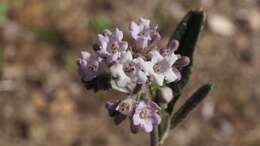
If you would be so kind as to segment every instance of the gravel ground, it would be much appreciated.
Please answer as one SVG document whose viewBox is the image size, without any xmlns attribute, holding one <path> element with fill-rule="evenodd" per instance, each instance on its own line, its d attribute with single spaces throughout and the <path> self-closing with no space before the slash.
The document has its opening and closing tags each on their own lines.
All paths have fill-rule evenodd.
<svg viewBox="0 0 260 146">
<path fill-rule="evenodd" d="M 1 5 L 7 5 L 6 14 L 2 14 L 0 5 L 0 47 L 3 51 L 3 59 L 0 63 L 0 146 L 7 146 L 134 146 L 143 146 L 149 144 L 149 136 L 143 133 L 136 135 L 129 133 L 129 123 L 126 122 L 118 127 L 114 125 L 104 109 L 105 100 L 122 96 L 114 92 L 102 92 L 94 93 L 83 88 L 76 71 L 75 60 L 81 50 L 90 50 L 100 28 L 96 21 L 101 19 L 108 26 L 120 28 L 126 30 L 129 21 L 137 19 L 142 16 L 152 19 L 153 23 L 158 23 L 163 37 L 162 45 L 166 43 L 167 39 L 183 16 L 191 9 L 204 9 L 208 14 L 205 30 L 199 43 L 195 58 L 195 64 L 190 82 L 185 89 L 185 93 L 179 105 L 203 83 L 210 82 L 214 84 L 214 90 L 208 97 L 189 117 L 185 122 L 172 132 L 165 145 L 166 146 L 260 146 L 260 119 L 259 115 L 260 107 L 260 47 L 260 0 L 227 0 L 223 1 L 205 0 L 146 0 L 142 1 L 136 0 L 115 0 L 111 1 L 103 0 L 11 0 L 0 0 Z"/>
</svg>

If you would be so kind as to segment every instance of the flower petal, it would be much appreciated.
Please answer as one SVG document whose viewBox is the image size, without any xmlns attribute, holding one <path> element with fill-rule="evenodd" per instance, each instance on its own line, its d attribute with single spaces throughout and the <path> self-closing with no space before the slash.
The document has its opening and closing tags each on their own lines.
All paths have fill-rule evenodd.
<svg viewBox="0 0 260 146">
<path fill-rule="evenodd" d="M 140 120 L 142 120 L 139 115 L 139 113 L 135 113 L 132 118 L 134 126 L 135 125 L 139 125 L 143 122 Z"/>
<path fill-rule="evenodd" d="M 149 103 L 149 106 L 152 112 L 158 112 L 160 109 L 159 105 L 152 101 Z"/>
<path fill-rule="evenodd" d="M 123 37 L 123 33 L 124 32 L 120 31 L 117 27 L 114 33 L 112 33 L 112 38 L 116 41 L 122 41 Z"/>
<path fill-rule="evenodd" d="M 161 118 L 158 114 L 154 114 L 152 117 L 152 124 L 157 126 L 158 125 L 161 123 Z"/>
<path fill-rule="evenodd" d="M 163 58 L 163 57 L 158 50 L 153 50 L 149 52 L 149 57 L 150 55 L 151 61 L 152 63 L 156 63 L 162 60 Z"/>
<path fill-rule="evenodd" d="M 171 50 L 172 53 L 178 49 L 179 45 L 179 41 L 177 40 L 172 40 L 169 45 L 168 49 Z"/>
<path fill-rule="evenodd" d="M 178 78 L 176 74 L 171 70 L 173 69 L 170 69 L 164 73 L 166 82 L 168 83 L 176 81 Z"/>
<path fill-rule="evenodd" d="M 152 132 L 153 128 L 153 125 L 151 120 L 149 119 L 146 120 L 144 125 L 142 125 L 142 128 L 144 128 L 144 130 L 147 134 L 148 133 Z"/>
<path fill-rule="evenodd" d="M 148 19 L 144 19 L 146 18 L 141 17 L 138 22 L 139 26 L 143 29 L 148 29 L 150 26 L 150 20 Z"/>
<path fill-rule="evenodd" d="M 170 54 L 164 58 L 169 62 L 169 65 L 171 66 L 177 61 L 178 57 L 178 56 L 173 53 L 171 54 Z"/>
<path fill-rule="evenodd" d="M 155 73 L 154 72 L 152 76 L 156 83 L 160 86 L 164 85 L 163 84 L 164 79 L 164 75 Z"/>
<path fill-rule="evenodd" d="M 189 57 L 185 56 L 181 56 L 174 64 L 175 67 L 183 67 L 187 66 L 190 62 L 190 61 Z"/>
<path fill-rule="evenodd" d="M 120 59 L 120 63 L 125 64 L 133 59 L 132 53 L 129 51 L 126 52 L 122 54 Z"/>
<path fill-rule="evenodd" d="M 134 22 L 132 21 L 131 23 L 130 21 L 129 30 L 131 34 L 134 39 L 137 39 L 138 35 L 140 32 L 141 31 L 139 26 Z"/>
<path fill-rule="evenodd" d="M 126 51 L 128 47 L 128 43 L 125 41 L 123 41 L 119 43 L 119 50 L 123 52 L 124 51 Z"/>
<path fill-rule="evenodd" d="M 148 45 L 148 38 L 146 37 L 138 37 L 136 41 L 136 44 L 138 48 L 142 48 L 143 49 L 147 47 Z"/>
</svg>

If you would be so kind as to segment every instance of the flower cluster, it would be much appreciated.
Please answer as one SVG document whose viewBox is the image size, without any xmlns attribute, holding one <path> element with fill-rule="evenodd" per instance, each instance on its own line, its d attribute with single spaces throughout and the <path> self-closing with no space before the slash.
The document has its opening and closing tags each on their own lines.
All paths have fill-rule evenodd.
<svg viewBox="0 0 260 146">
<path fill-rule="evenodd" d="M 109 74 L 118 87 L 122 89 L 127 90 L 130 95 L 124 99 L 114 102 L 109 102 L 105 105 L 109 112 L 110 116 L 114 117 L 115 124 L 118 124 L 128 117 L 131 119 L 131 130 L 135 133 L 142 129 L 146 132 L 151 132 L 154 126 L 160 125 L 160 119 L 158 112 L 160 108 L 151 98 L 144 98 L 145 94 L 139 94 L 133 93 L 137 86 L 148 86 L 155 82 L 157 85 L 162 86 L 165 84 L 180 80 L 181 76 L 179 69 L 189 64 L 189 58 L 174 53 L 177 49 L 180 43 L 176 40 L 171 41 L 168 47 L 159 48 L 158 44 L 161 38 L 156 25 L 152 25 L 148 19 L 141 18 L 136 22 L 131 22 L 129 26 L 129 31 L 134 42 L 130 47 L 128 42 L 123 40 L 123 32 L 117 28 L 114 32 L 106 30 L 101 34 L 99 34 L 96 43 L 93 45 L 94 53 L 82 52 L 77 62 L 79 73 L 83 81 L 90 81 L 103 74 Z"/>
</svg>

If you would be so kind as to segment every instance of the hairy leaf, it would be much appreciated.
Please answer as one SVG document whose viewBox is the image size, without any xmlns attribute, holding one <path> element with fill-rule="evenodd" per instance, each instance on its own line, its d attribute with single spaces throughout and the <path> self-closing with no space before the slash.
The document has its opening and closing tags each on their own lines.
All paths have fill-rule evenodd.
<svg viewBox="0 0 260 146">
<path fill-rule="evenodd" d="M 171 83 L 169 85 L 173 90 L 175 94 L 175 96 L 172 101 L 172 102 L 169 103 L 167 110 L 170 113 L 172 113 L 175 104 L 179 98 L 180 95 L 183 88 L 187 83 L 189 79 L 190 73 L 191 75 L 191 70 L 193 63 L 193 56 L 196 46 L 198 40 L 201 32 L 202 31 L 205 19 L 206 14 L 202 11 L 190 11 L 183 19 L 177 27 L 175 32 L 172 35 L 169 42 L 175 39 L 179 41 L 180 45 L 177 51 L 176 50 L 176 54 L 180 54 L 183 56 L 188 56 L 190 59 L 190 64 L 182 69 L 181 72 L 182 78 L 181 80 L 177 82 Z"/>
<path fill-rule="evenodd" d="M 187 100 L 173 116 L 172 118 L 171 125 L 171 129 L 175 128 L 178 124 L 182 122 L 193 109 L 205 98 L 212 89 L 212 85 L 210 84 L 206 84 L 201 87 Z"/>
</svg>

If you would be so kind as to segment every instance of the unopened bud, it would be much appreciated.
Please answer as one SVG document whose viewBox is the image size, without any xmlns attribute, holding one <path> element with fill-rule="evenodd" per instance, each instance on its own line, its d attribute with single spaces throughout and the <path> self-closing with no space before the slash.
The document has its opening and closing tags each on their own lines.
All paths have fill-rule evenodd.
<svg viewBox="0 0 260 146">
<path fill-rule="evenodd" d="M 182 56 L 175 62 L 174 66 L 179 67 L 184 67 L 190 64 L 190 60 L 189 57 L 185 56 Z"/>
<path fill-rule="evenodd" d="M 173 96 L 173 92 L 171 88 L 167 87 L 162 87 L 159 92 L 158 95 L 159 93 L 160 101 L 164 103 L 168 103 L 172 100 Z"/>
</svg>

